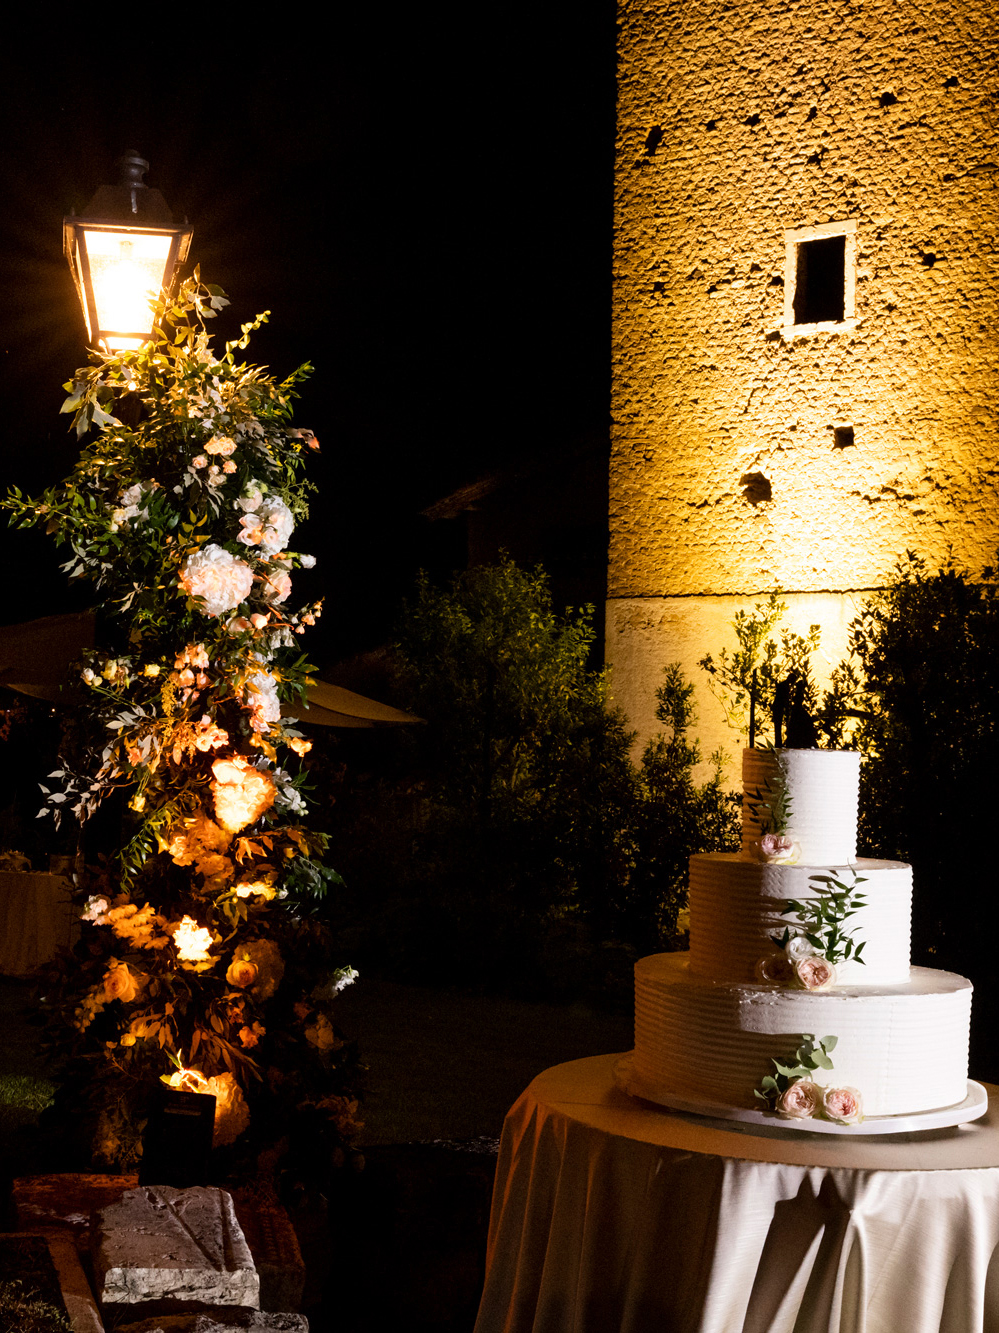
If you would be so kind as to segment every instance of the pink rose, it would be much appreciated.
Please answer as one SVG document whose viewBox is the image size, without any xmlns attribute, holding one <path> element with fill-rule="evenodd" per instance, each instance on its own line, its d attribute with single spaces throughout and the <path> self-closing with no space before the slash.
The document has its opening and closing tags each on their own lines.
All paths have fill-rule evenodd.
<svg viewBox="0 0 999 1333">
<path fill-rule="evenodd" d="M 810 1118 L 816 1114 L 822 1102 L 821 1090 L 811 1079 L 799 1078 L 780 1095 L 775 1108 L 779 1114 L 788 1118 L 803 1119 Z"/>
<path fill-rule="evenodd" d="M 829 989 L 836 981 L 835 968 L 821 954 L 798 959 L 793 965 L 795 979 L 800 988 L 812 992 Z"/>
<path fill-rule="evenodd" d="M 822 1104 L 822 1110 L 827 1119 L 846 1124 L 857 1124 L 863 1119 L 862 1097 L 859 1091 L 851 1087 L 824 1089 Z"/>
<path fill-rule="evenodd" d="M 794 978 L 793 966 L 784 951 L 775 951 L 760 958 L 755 965 L 755 977 L 757 981 L 764 983 L 789 984 Z"/>
<path fill-rule="evenodd" d="M 759 856 L 765 862 L 777 864 L 794 864 L 800 857 L 800 847 L 788 836 L 771 833 L 767 833 L 762 835 L 757 844 Z"/>
</svg>

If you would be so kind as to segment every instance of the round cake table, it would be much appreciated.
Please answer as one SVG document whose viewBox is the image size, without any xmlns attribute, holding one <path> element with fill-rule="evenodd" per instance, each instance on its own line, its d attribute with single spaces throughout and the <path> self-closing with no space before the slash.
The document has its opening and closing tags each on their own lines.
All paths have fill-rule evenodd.
<svg viewBox="0 0 999 1333">
<path fill-rule="evenodd" d="M 956 1127 L 881 1138 L 822 1135 L 744 1126 L 659 1109 L 617 1090 L 612 1077 L 618 1054 L 560 1064 L 537 1077 L 505 1117 L 490 1219 L 485 1285 L 474 1333 L 999 1333 L 999 1089 L 989 1088 L 989 1110 L 982 1119 Z"/>
</svg>

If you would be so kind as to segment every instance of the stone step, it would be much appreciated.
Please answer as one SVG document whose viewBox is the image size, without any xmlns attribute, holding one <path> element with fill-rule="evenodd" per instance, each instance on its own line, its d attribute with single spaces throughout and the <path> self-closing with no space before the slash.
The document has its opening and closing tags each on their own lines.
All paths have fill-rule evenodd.
<svg viewBox="0 0 999 1333">
<path fill-rule="evenodd" d="M 259 1278 L 248 1246 L 238 1222 L 230 1194 L 215 1187 L 140 1186 L 95 1213 L 91 1236 L 96 1296 L 101 1306 L 154 1304 L 156 1310 L 184 1312 L 200 1306 L 241 1306 L 259 1309 Z"/>
<path fill-rule="evenodd" d="M 19 1226 L 23 1229 L 59 1231 L 73 1238 L 82 1254 L 90 1256 L 90 1214 L 120 1199 L 126 1190 L 138 1188 L 138 1176 L 77 1173 L 23 1176 L 13 1181 L 13 1197 Z M 260 1308 L 266 1311 L 293 1312 L 301 1309 L 306 1272 L 296 1233 L 284 1209 L 273 1192 L 240 1187 L 231 1191 L 238 1221 L 248 1244 L 260 1278 Z"/>
</svg>

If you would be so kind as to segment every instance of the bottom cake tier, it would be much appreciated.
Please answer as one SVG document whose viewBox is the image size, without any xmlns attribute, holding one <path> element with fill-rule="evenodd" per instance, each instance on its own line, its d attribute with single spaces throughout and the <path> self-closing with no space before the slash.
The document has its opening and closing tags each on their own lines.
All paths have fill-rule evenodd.
<svg viewBox="0 0 999 1333">
<path fill-rule="evenodd" d="M 966 1097 L 972 983 L 960 975 L 912 967 L 908 982 L 883 987 L 841 986 L 818 994 L 762 984 L 722 984 L 691 974 L 686 953 L 652 955 L 637 962 L 634 1070 L 644 1084 L 684 1096 L 749 1108 L 760 1106 L 753 1093 L 765 1075 L 774 1071 L 770 1060 L 789 1057 L 804 1035 L 837 1037 L 832 1071 L 818 1071 L 816 1080 L 829 1086 L 852 1086 L 861 1092 L 867 1116 L 901 1115 L 954 1105 Z"/>
</svg>

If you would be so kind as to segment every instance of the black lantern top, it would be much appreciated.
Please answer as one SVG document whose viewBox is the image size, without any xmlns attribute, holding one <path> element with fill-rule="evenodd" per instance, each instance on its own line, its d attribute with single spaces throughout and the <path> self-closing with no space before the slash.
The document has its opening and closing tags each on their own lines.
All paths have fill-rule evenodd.
<svg viewBox="0 0 999 1333">
<path fill-rule="evenodd" d="M 171 282 L 176 266 L 186 260 L 193 232 L 189 225 L 177 226 L 162 194 L 143 183 L 149 164 L 132 149 L 118 159 L 119 184 L 101 187 L 87 205 L 85 216 L 64 218 L 64 250 L 76 284 L 91 341 L 111 350 L 140 346 L 152 333 L 151 303 Z"/>
</svg>

